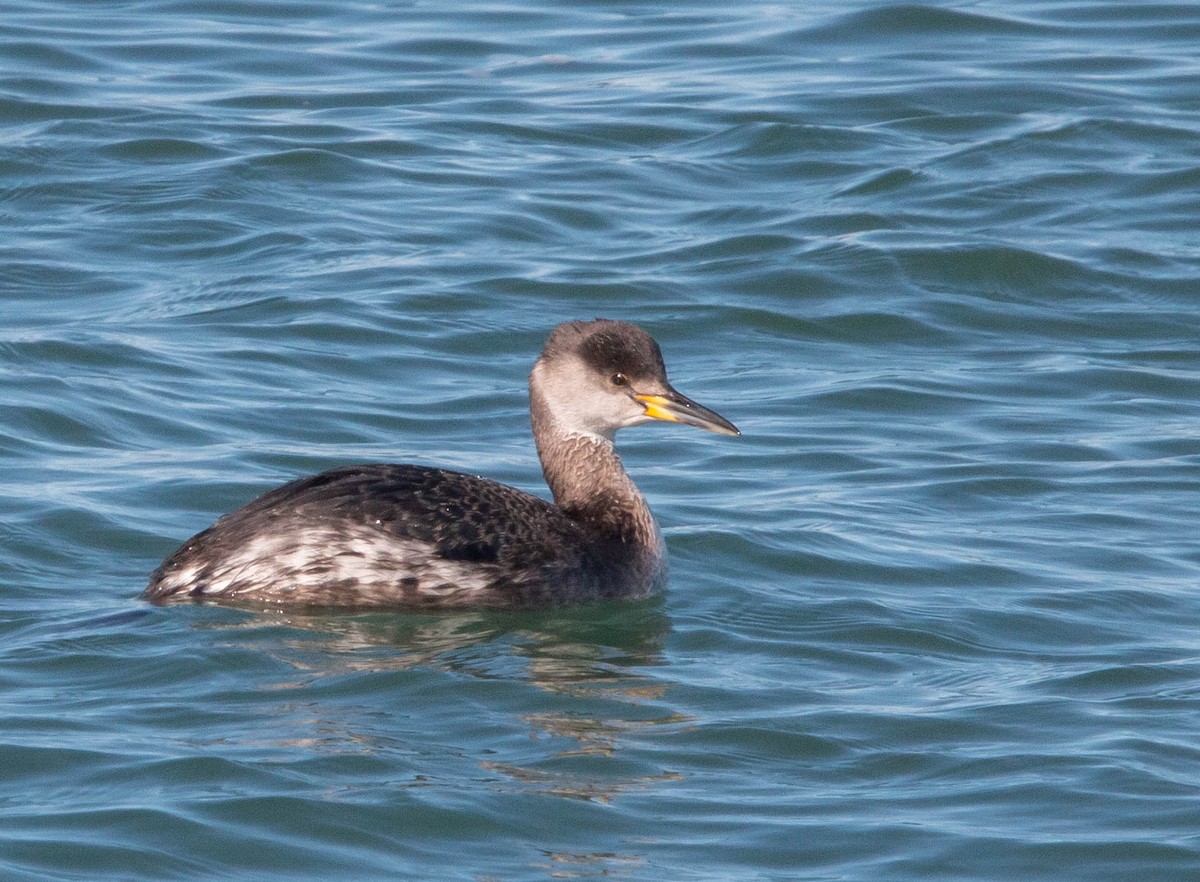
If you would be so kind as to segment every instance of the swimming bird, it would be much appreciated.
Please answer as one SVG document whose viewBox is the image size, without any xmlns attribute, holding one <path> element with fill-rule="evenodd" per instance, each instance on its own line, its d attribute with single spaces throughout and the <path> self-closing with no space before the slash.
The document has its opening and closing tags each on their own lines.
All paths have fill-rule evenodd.
<svg viewBox="0 0 1200 882">
<path fill-rule="evenodd" d="M 613 444 L 617 430 L 653 421 L 676 422 L 727 435 L 741 434 L 731 422 L 680 394 L 669 384 L 659 345 L 645 330 L 626 322 L 601 320 L 563 323 L 552 331 L 529 377 L 531 423 L 536 447 L 554 503 L 485 478 L 429 467 L 393 464 L 352 465 L 301 478 L 270 491 L 189 539 L 154 571 L 142 597 L 155 602 L 192 599 L 262 605 L 337 607 L 530 608 L 614 598 L 641 598 L 664 588 L 668 564 L 662 536 L 645 500 L 625 470 Z"/>
</svg>

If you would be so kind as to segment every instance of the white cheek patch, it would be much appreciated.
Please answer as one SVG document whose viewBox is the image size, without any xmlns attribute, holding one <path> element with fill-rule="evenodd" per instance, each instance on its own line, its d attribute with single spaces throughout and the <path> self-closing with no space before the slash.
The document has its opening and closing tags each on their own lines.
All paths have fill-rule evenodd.
<svg viewBox="0 0 1200 882">
<path fill-rule="evenodd" d="M 534 373 L 539 385 L 545 393 L 545 400 L 548 404 L 548 415 L 563 435 L 582 435 L 612 440 L 618 428 L 632 424 L 631 419 L 642 410 L 627 394 L 604 388 L 602 379 L 580 359 L 571 357 L 556 361 L 553 370 L 547 369 L 542 361 L 535 365 Z"/>
</svg>

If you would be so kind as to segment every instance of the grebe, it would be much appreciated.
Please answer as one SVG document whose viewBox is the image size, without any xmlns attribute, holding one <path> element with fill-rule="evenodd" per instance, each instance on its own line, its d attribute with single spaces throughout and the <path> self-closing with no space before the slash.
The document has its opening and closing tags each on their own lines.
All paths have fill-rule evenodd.
<svg viewBox="0 0 1200 882">
<path fill-rule="evenodd" d="M 656 420 L 677 422 L 728 435 L 741 434 L 731 422 L 679 394 L 668 382 L 660 348 L 648 333 L 629 323 L 600 319 L 561 324 L 552 331 L 529 377 L 531 423 L 538 453 L 555 504 L 485 478 L 414 465 L 370 464 L 338 468 L 287 483 L 227 515 L 183 544 L 154 571 L 142 597 L 157 602 L 188 599 L 291 606 L 462 608 L 529 608 L 612 598 L 641 598 L 664 587 L 667 567 L 664 541 L 645 501 L 623 467 L 613 445 L 616 430 Z"/>
</svg>

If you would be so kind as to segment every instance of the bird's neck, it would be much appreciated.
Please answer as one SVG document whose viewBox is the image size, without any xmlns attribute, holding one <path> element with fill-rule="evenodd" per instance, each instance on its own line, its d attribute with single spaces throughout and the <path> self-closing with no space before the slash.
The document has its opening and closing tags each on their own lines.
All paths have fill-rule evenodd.
<svg viewBox="0 0 1200 882">
<path fill-rule="evenodd" d="M 557 506 L 572 519 L 605 537 L 655 548 L 661 547 L 661 535 L 644 498 L 625 470 L 611 440 L 591 433 L 570 432 L 555 422 L 551 413 L 535 405 L 532 409 L 534 435 L 545 478 Z"/>
</svg>

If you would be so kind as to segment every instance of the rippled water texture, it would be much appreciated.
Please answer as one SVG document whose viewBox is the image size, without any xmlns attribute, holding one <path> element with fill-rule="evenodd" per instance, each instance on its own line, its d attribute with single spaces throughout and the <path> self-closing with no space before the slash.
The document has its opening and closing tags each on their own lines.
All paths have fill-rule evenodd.
<svg viewBox="0 0 1200 882">
<path fill-rule="evenodd" d="M 1194 3 L 984 1 L 970 4 L 595 2 L 549 4 L 9 0 L 0 22 L 0 874 L 5 880 L 324 879 L 932 880 L 1170 880 L 1200 877 L 1200 10 Z M 676 386 L 742 427 L 738 440 L 667 426 L 623 433 L 622 454 L 663 524 L 674 568 L 664 601 L 515 615 L 299 615 L 204 607 L 150 608 L 137 599 L 149 572 L 178 542 L 271 485 L 330 466 L 377 459 L 441 464 L 544 492 L 527 430 L 525 374 L 553 323 L 598 315 L 639 321 L 660 339 Z"/>
</svg>

